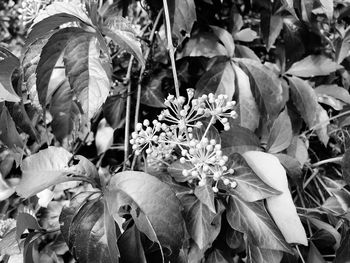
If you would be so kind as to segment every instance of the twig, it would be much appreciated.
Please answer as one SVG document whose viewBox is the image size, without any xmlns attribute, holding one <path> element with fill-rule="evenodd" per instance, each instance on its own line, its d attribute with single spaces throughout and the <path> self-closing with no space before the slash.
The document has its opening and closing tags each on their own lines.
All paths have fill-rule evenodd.
<svg viewBox="0 0 350 263">
<path fill-rule="evenodd" d="M 179 86 L 176 68 L 175 59 L 175 50 L 173 45 L 172 38 L 170 22 L 169 10 L 168 7 L 167 0 L 163 0 L 164 11 L 166 23 L 167 38 L 169 55 L 171 62 L 172 70 L 174 81 L 174 87 L 175 89 L 176 97 L 179 98 L 180 94 L 179 90 Z"/>
<path fill-rule="evenodd" d="M 304 190 L 311 181 L 311 179 L 312 181 L 317 174 L 318 174 L 319 170 L 317 169 L 315 169 L 311 175 L 306 181 L 303 185 L 303 188 Z"/>
<path fill-rule="evenodd" d="M 344 156 L 337 156 L 339 157 L 335 157 L 327 159 L 317 162 L 313 164 L 311 164 L 312 169 L 313 168 L 329 163 L 338 163 L 342 161 L 343 157 Z"/>
<path fill-rule="evenodd" d="M 139 77 L 138 81 L 137 96 L 136 104 L 135 117 L 135 127 L 138 122 L 139 120 L 139 116 L 141 97 L 141 83 L 142 77 L 145 71 L 146 67 L 146 63 L 142 66 Z M 149 41 L 151 46 L 146 50 L 145 57 L 144 56 L 145 61 L 147 62 L 152 46 L 157 26 L 160 20 L 161 15 L 163 11 L 163 10 L 164 9 L 160 10 L 157 16 L 152 29 L 149 37 Z"/>
<path fill-rule="evenodd" d="M 131 101 L 130 92 L 131 94 L 131 81 L 130 81 L 132 65 L 133 64 L 134 56 L 131 56 L 129 63 L 125 80 L 127 83 L 127 93 L 128 93 L 126 105 L 126 123 L 125 127 L 124 146 L 124 158 L 123 171 L 126 169 L 128 157 L 129 155 L 128 151 L 129 141 L 130 121 Z"/>
<path fill-rule="evenodd" d="M 298 186 L 296 189 L 297 190 L 297 194 L 300 200 L 302 207 L 305 208 L 306 206 L 300 190 Z M 307 220 L 307 224 L 310 236 L 312 236 L 313 233 L 312 230 L 310 223 Z"/>
<path fill-rule="evenodd" d="M 299 249 L 299 246 L 296 246 L 296 249 L 302 262 L 303 263 L 305 263 L 305 261 Z"/>
</svg>

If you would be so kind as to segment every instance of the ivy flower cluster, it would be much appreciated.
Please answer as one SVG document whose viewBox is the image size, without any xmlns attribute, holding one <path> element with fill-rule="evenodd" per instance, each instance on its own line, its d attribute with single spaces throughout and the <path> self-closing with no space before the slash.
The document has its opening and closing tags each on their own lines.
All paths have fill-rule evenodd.
<svg viewBox="0 0 350 263">
<path fill-rule="evenodd" d="M 228 157 L 223 154 L 221 150 L 221 144 L 217 142 L 214 138 L 209 138 L 208 133 L 211 126 L 218 122 L 222 124 L 225 130 L 230 130 L 229 118 L 236 118 L 237 114 L 235 110 L 235 102 L 228 100 L 227 95 L 220 95 L 216 96 L 211 93 L 194 99 L 194 89 L 187 89 L 187 99 L 182 96 L 176 97 L 170 94 L 166 99 L 164 104 L 167 108 L 160 113 L 157 120 L 153 120 L 152 123 L 148 120 L 144 120 L 143 123 L 138 123 L 130 141 L 135 154 L 138 155 L 144 152 L 150 157 L 160 160 L 166 160 L 174 156 L 174 152 L 175 148 L 179 149 L 181 153 L 179 161 L 183 164 L 191 164 L 184 167 L 192 167 L 182 171 L 182 175 L 189 178 L 189 180 L 197 182 L 199 186 L 203 186 L 207 184 L 211 184 L 214 192 L 218 192 L 218 183 L 220 180 L 226 185 L 233 188 L 237 187 L 237 183 L 232 179 L 233 169 L 228 169 L 226 165 Z"/>
</svg>

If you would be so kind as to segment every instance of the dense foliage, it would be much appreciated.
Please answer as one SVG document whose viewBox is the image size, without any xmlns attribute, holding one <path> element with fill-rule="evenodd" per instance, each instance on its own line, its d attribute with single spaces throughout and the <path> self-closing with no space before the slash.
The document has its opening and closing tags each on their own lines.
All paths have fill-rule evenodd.
<svg viewBox="0 0 350 263">
<path fill-rule="evenodd" d="M 157 0 L 153 1 L 95 0 L 5 0 L 0 5 L 0 262 L 131 262 L 249 262 L 253 263 L 304 262 L 350 262 L 350 229 L 350 132 L 350 63 L 349 1 L 312 0 Z"/>
</svg>

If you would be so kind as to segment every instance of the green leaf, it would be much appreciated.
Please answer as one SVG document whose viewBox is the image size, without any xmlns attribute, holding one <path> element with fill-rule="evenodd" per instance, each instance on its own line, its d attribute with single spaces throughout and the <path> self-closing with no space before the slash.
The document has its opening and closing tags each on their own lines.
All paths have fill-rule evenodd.
<svg viewBox="0 0 350 263">
<path fill-rule="evenodd" d="M 145 62 L 142 54 L 141 45 L 139 41 L 137 40 L 135 31 L 133 30 L 132 26 L 128 20 L 122 17 L 108 17 L 105 22 L 105 26 L 102 31 L 110 38 L 111 38 L 115 45 L 117 45 L 124 50 L 131 54 L 132 54 L 143 66 Z"/>
<path fill-rule="evenodd" d="M 233 189 L 228 187 L 228 191 L 238 196 L 245 201 L 249 202 L 253 202 L 267 198 L 276 195 L 280 194 L 281 192 L 273 188 L 260 179 L 249 166 L 241 154 L 237 153 L 229 155 L 229 166 L 227 167 L 234 169 L 234 174 L 227 177 L 237 182 L 237 187 Z"/>
<path fill-rule="evenodd" d="M 247 42 L 251 42 L 258 38 L 258 36 L 256 32 L 250 28 L 245 28 L 240 31 L 234 34 L 234 39 L 240 41 Z"/>
<path fill-rule="evenodd" d="M 171 30 L 174 41 L 175 46 L 180 45 L 185 38 L 190 36 L 191 31 L 194 23 L 197 19 L 196 14 L 196 8 L 194 0 L 167 0 L 169 10 Z"/>
<path fill-rule="evenodd" d="M 232 36 L 229 32 L 222 28 L 215 26 L 210 26 L 210 27 L 219 40 L 222 42 L 227 51 L 227 55 L 229 58 L 233 57 L 234 53 L 235 46 L 234 43 Z"/>
<path fill-rule="evenodd" d="M 22 246 L 23 242 L 18 242 L 18 241 L 16 237 L 16 229 L 14 226 L 11 230 L 7 231 L 7 233 L 3 236 L 1 237 L 0 244 L 0 254 L 3 255 L 16 255 L 20 254 L 20 259 L 23 259 L 22 251 L 21 250 L 21 244 Z"/>
<path fill-rule="evenodd" d="M 286 170 L 286 171 L 288 175 L 294 182 L 298 182 L 301 178 L 302 174 L 302 170 L 300 166 L 301 166 L 299 161 L 295 158 L 286 154 L 275 154 L 275 155 Z"/>
<path fill-rule="evenodd" d="M 125 100 L 122 96 L 117 94 L 117 95 L 110 96 L 108 97 L 103 105 L 103 114 L 107 121 L 110 126 L 115 129 L 120 126 L 123 122 L 122 123 L 123 114 L 125 110 Z"/>
<path fill-rule="evenodd" d="M 15 191 L 14 187 L 10 185 L 9 184 L 3 177 L 3 176 L 0 172 L 0 202 L 5 200 L 11 196 Z"/>
<path fill-rule="evenodd" d="M 326 85 L 322 85 L 318 86 L 314 89 L 317 95 L 319 95 L 319 96 L 324 94 L 330 96 L 331 96 L 348 104 L 350 104 L 350 95 L 348 91 L 346 89 L 339 86 L 335 84 L 324 84 Z"/>
<path fill-rule="evenodd" d="M 231 125 L 231 127 L 229 131 L 222 132 L 220 135 L 222 141 L 221 146 L 222 144 L 222 150 L 225 155 L 229 155 L 236 152 L 240 153 L 244 153 L 246 151 L 252 150 L 256 150 L 260 149 L 260 142 L 257 136 L 251 131 L 238 125 Z"/>
<path fill-rule="evenodd" d="M 288 78 L 290 83 L 291 97 L 294 104 L 298 110 L 305 122 L 307 123 L 308 127 L 312 127 L 316 121 L 316 117 L 318 105 L 317 98 L 316 94 L 312 87 L 305 81 L 297 77 Z"/>
<path fill-rule="evenodd" d="M 282 252 L 277 250 L 265 249 L 255 245 L 248 243 L 247 248 L 247 262 L 250 263 L 263 263 L 267 262 L 272 263 L 280 263 L 282 259 L 283 255 L 283 253 Z"/>
<path fill-rule="evenodd" d="M 165 97 L 162 91 L 162 84 L 163 80 L 167 75 L 167 73 L 164 69 L 157 74 L 153 75 L 152 78 L 149 83 L 147 83 L 146 87 L 142 89 L 141 98 L 141 103 L 148 106 L 160 108 L 165 108 L 164 101 L 165 101 Z"/>
<path fill-rule="evenodd" d="M 205 186 L 197 186 L 194 191 L 194 195 L 204 204 L 209 208 L 211 212 L 216 213 L 214 198 L 214 193 L 211 186 L 207 185 L 203 185 Z"/>
<path fill-rule="evenodd" d="M 194 176 L 190 175 L 186 177 L 182 174 L 182 172 L 184 169 L 189 170 L 193 168 L 193 166 L 191 163 L 187 162 L 183 164 L 178 160 L 174 162 L 169 166 L 168 166 L 167 170 L 171 176 L 172 177 L 178 182 L 185 182 L 197 178 Z"/>
<path fill-rule="evenodd" d="M 283 26 L 283 17 L 280 15 L 271 15 L 269 18 L 269 27 L 267 27 L 268 31 L 269 32 L 265 32 L 264 37 L 264 42 L 265 40 L 267 50 L 270 50 L 273 45 L 280 34 L 281 31 Z"/>
<path fill-rule="evenodd" d="M 49 109 L 53 119 L 51 123 L 52 131 L 56 138 L 61 141 L 70 134 L 74 127 L 77 122 L 78 117 L 80 113 L 79 107 L 73 99 L 73 93 L 67 79 L 58 86 L 57 90 L 53 93 L 52 98 L 51 104 Z"/>
<path fill-rule="evenodd" d="M 300 77 L 310 77 L 328 75 L 333 72 L 337 70 L 342 68 L 343 67 L 339 65 L 333 61 L 329 58 L 322 55 L 311 55 L 297 62 L 296 62 L 290 67 L 286 73 L 292 75 Z"/>
<path fill-rule="evenodd" d="M 97 151 L 97 154 L 100 155 L 101 153 L 105 153 L 111 146 L 113 144 L 114 134 L 114 130 L 107 122 L 105 118 L 104 118 L 99 122 L 98 127 L 95 136 L 95 143 Z"/>
<path fill-rule="evenodd" d="M 177 255 L 184 240 L 184 222 L 181 213 L 181 205 L 175 194 L 168 185 L 162 182 L 157 178 L 142 172 L 138 172 L 126 171 L 115 175 L 111 180 L 106 192 L 106 198 L 109 210 L 114 218 L 119 218 L 118 212 L 120 207 L 125 205 L 129 205 L 135 210 L 140 211 L 132 217 L 136 222 L 143 223 L 143 219 L 148 222 L 148 230 L 154 234 L 145 233 L 148 238 L 162 246 L 170 249 L 171 255 Z M 138 216 L 143 218 L 135 217 Z"/>
<path fill-rule="evenodd" d="M 22 174 L 22 178 L 16 189 L 17 194 L 24 198 L 27 198 L 34 195 L 43 190 L 53 185 L 64 182 L 75 180 L 81 180 L 81 177 L 88 177 L 97 178 L 98 176 L 95 166 L 83 156 L 75 156 L 77 164 L 69 166 L 68 163 L 73 155 L 63 148 L 50 146 L 50 147 L 37 153 L 25 158 L 21 166 Z"/>
<path fill-rule="evenodd" d="M 350 184 L 350 149 L 347 149 L 342 159 L 341 165 L 342 167 L 343 177 L 349 186 Z"/>
<path fill-rule="evenodd" d="M 117 245 L 117 241 L 115 223 L 108 213 L 105 200 L 100 197 L 94 197 L 94 194 L 85 192 L 78 197 L 73 198 L 69 206 L 63 208 L 60 217 L 61 231 L 73 255 L 77 261 L 89 263 L 90 262 L 99 263 L 118 262 L 119 252 Z"/>
<path fill-rule="evenodd" d="M 19 240 L 26 229 L 37 230 L 41 231 L 41 228 L 36 218 L 30 214 L 28 213 L 19 213 L 16 220 L 17 220 L 16 225 L 16 239 Z"/>
<path fill-rule="evenodd" d="M 0 47 L 0 102 L 3 101 L 19 102 L 21 100 L 20 99 L 16 93 L 13 88 L 11 79 L 12 77 L 13 72 L 19 67 L 20 63 L 18 58 L 9 51 L 6 49 L 2 47 Z"/>
<path fill-rule="evenodd" d="M 227 95 L 229 99 L 232 99 L 233 95 L 235 91 L 235 73 L 233 69 L 232 64 L 230 60 L 226 58 L 215 58 L 215 62 L 212 64 L 210 69 L 203 74 L 196 84 L 195 91 L 196 89 L 196 97 L 205 94 L 213 93 L 218 95 L 223 94 Z"/>
<path fill-rule="evenodd" d="M 277 158 L 271 154 L 257 151 L 244 152 L 243 156 L 251 168 L 264 182 L 282 193 L 280 195 L 268 197 L 266 200 L 267 208 L 274 221 L 288 243 L 299 243 L 307 246 L 307 241 L 306 234 L 296 210 L 289 188 L 285 170 L 282 166 Z"/>
<path fill-rule="evenodd" d="M 241 126 L 255 132 L 259 125 L 260 113 L 257 104 L 253 95 L 251 89 L 249 78 L 244 72 L 243 70 L 234 64 L 233 65 L 234 70 L 236 78 L 235 77 L 236 85 L 238 89 L 238 98 L 239 106 L 238 104 L 239 109 L 238 114 L 239 112 L 239 121 Z"/>
<path fill-rule="evenodd" d="M 301 169 L 303 167 L 305 163 L 309 161 L 308 149 L 306 145 L 307 142 L 305 142 L 300 138 L 298 136 L 294 136 L 290 145 L 287 150 L 287 154 L 293 157 L 299 161 Z"/>
<path fill-rule="evenodd" d="M 260 111 L 266 111 L 268 117 L 274 119 L 281 111 L 285 105 L 286 101 L 286 95 L 283 91 L 280 79 L 268 68 L 262 64 L 256 61 L 251 59 L 244 59 L 236 59 L 248 74 L 250 78 L 252 87 L 252 91 L 254 96 L 257 100 Z"/>
<path fill-rule="evenodd" d="M 214 234 L 216 226 L 212 223 L 215 217 L 216 213 L 210 211 L 209 207 L 206 205 L 194 195 L 190 194 L 186 194 L 180 197 L 181 202 L 184 207 L 184 216 L 187 228 L 188 231 L 191 237 L 196 243 L 200 249 L 205 249 L 211 246 L 211 244 L 215 239 L 218 233 Z"/>
<path fill-rule="evenodd" d="M 286 149 L 290 144 L 292 140 L 293 135 L 292 132 L 292 126 L 290 118 L 287 111 L 286 107 L 279 115 L 272 125 L 269 136 L 267 140 L 266 150 L 271 153 L 277 153 L 282 151 Z"/>
<path fill-rule="evenodd" d="M 319 251 L 316 247 L 313 242 L 310 242 L 310 248 L 308 253 L 307 262 L 318 263 L 326 263 L 326 262 Z"/>
<path fill-rule="evenodd" d="M 89 120 L 93 117 L 105 101 L 109 93 L 110 87 L 110 81 L 105 71 L 99 58 L 100 56 L 100 52 L 97 41 L 93 34 L 82 31 L 76 32 L 75 37 L 70 39 L 64 52 L 64 62 L 66 69 L 66 74 L 69 80 L 70 84 L 80 103 L 84 112 Z"/>
<path fill-rule="evenodd" d="M 340 37 L 339 38 L 335 40 L 335 60 L 339 65 L 347 56 L 348 58 L 348 53 L 350 49 L 350 29 L 348 28 L 344 34 L 344 36 Z"/>
<path fill-rule="evenodd" d="M 235 44 L 235 54 L 234 56 L 238 58 L 246 58 L 254 60 L 258 62 L 260 62 L 260 61 L 259 57 L 255 54 L 253 50 L 246 46 L 242 45 Z"/>
<path fill-rule="evenodd" d="M 350 252 L 349 248 L 350 244 L 350 230 L 348 230 L 344 235 L 342 241 L 341 240 L 341 245 L 337 251 L 336 252 L 336 257 L 334 261 L 334 263 L 338 263 L 349 262 L 350 260 Z"/>
<path fill-rule="evenodd" d="M 0 140 L 8 147 L 17 151 L 16 149 L 17 147 L 21 148 L 25 146 L 22 139 L 16 128 L 16 126 L 6 106 L 0 104 L 0 107 L 2 107 L 0 118 Z"/>
<path fill-rule="evenodd" d="M 84 30 L 77 28 L 64 28 L 51 36 L 50 38 L 43 48 L 40 57 L 36 70 L 36 84 L 39 100 L 43 108 L 45 108 L 47 103 L 47 98 L 49 83 L 54 69 L 61 55 L 64 50 L 69 39 L 79 33 L 84 32 Z"/>
<path fill-rule="evenodd" d="M 233 229 L 245 233 L 248 241 L 256 246 L 261 248 L 285 251 L 290 253 L 290 248 L 284 239 L 282 235 L 270 217 L 266 210 L 262 201 L 252 202 L 246 202 L 237 196 L 233 195 L 229 197 L 226 215 L 228 222 Z"/>
<path fill-rule="evenodd" d="M 205 261 L 205 263 L 229 263 L 229 261 L 227 261 L 223 255 L 223 253 L 222 251 L 218 249 L 215 249 L 210 252 Z"/>
<path fill-rule="evenodd" d="M 329 117 L 327 112 L 322 106 L 318 105 L 316 112 L 316 119 L 314 123 L 313 124 L 314 126 L 317 125 L 316 132 L 317 135 L 320 141 L 326 146 L 327 146 L 329 139 L 329 137 L 327 127 L 329 123 L 330 125 Z"/>
</svg>

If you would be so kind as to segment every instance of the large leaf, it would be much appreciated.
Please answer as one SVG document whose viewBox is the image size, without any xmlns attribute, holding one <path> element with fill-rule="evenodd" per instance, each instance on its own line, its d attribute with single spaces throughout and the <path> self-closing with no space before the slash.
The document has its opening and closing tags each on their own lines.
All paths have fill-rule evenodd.
<svg viewBox="0 0 350 263">
<path fill-rule="evenodd" d="M 211 212 L 216 213 L 214 198 L 214 193 L 211 186 L 207 185 L 203 185 L 205 186 L 197 186 L 194 191 L 195 196 L 204 204 L 209 208 Z"/>
<path fill-rule="evenodd" d="M 176 46 L 181 44 L 185 37 L 189 37 L 192 29 L 192 27 L 197 18 L 196 15 L 196 8 L 194 0 L 167 0 L 168 5 L 169 9 L 170 20 L 172 35 L 175 41 Z"/>
<path fill-rule="evenodd" d="M 200 96 L 204 94 L 208 94 L 211 93 L 219 95 L 219 94 L 223 94 L 227 95 L 229 99 L 232 99 L 233 95 L 235 91 L 235 73 L 232 66 L 232 62 L 228 59 L 224 58 L 222 59 L 217 59 L 215 62 L 207 72 L 203 74 L 196 84 L 196 96 Z"/>
<path fill-rule="evenodd" d="M 254 60 L 250 59 L 238 59 L 239 62 L 243 67 L 249 74 L 251 81 L 252 88 L 253 94 L 258 102 L 258 106 L 268 114 L 268 117 L 273 118 L 277 117 L 277 116 L 283 108 L 286 102 L 286 94 L 284 94 L 282 87 L 281 82 L 276 75 L 272 71 L 262 64 Z"/>
<path fill-rule="evenodd" d="M 14 71 L 19 67 L 20 63 L 18 58 L 10 52 L 4 48 L 0 47 L 0 101 L 7 101 L 16 102 L 20 101 L 20 99 L 14 90 L 12 86 L 11 78 Z"/>
<path fill-rule="evenodd" d="M 248 242 L 246 254 L 247 252 L 247 263 L 263 263 L 267 262 L 272 263 L 280 263 L 282 259 L 283 255 L 284 254 L 280 251 L 262 248 L 249 243 Z"/>
<path fill-rule="evenodd" d="M 263 21 L 266 23 L 266 27 L 262 25 L 264 41 L 265 41 L 267 50 L 270 50 L 273 45 L 278 37 L 282 29 L 283 25 L 283 19 L 281 15 L 272 15 L 268 14 L 266 21 Z"/>
<path fill-rule="evenodd" d="M 260 200 L 276 195 L 280 194 L 281 192 L 273 188 L 260 179 L 249 166 L 241 154 L 235 153 L 229 156 L 229 162 L 230 168 L 234 169 L 234 174 L 231 176 L 226 176 L 237 182 L 237 187 L 233 189 L 228 188 L 228 191 L 238 196 L 245 201 L 252 202 Z"/>
<path fill-rule="evenodd" d="M 110 126 L 115 129 L 121 125 L 122 124 L 122 120 L 123 114 L 125 110 L 125 98 L 124 98 L 120 95 L 116 95 L 112 96 L 109 96 L 106 100 L 103 106 L 103 114 L 107 121 Z"/>
<path fill-rule="evenodd" d="M 229 131 L 222 132 L 220 135 L 222 141 L 221 146 L 222 144 L 222 149 L 225 155 L 229 155 L 236 152 L 240 153 L 244 153 L 245 151 L 254 150 L 258 150 L 260 147 L 260 143 L 258 138 L 253 132 L 246 128 L 244 128 L 238 125 L 231 125 L 231 127 Z"/>
<path fill-rule="evenodd" d="M 0 172 L 0 202 L 7 199 L 8 198 L 15 192 L 15 188 L 10 185 L 9 184 L 3 177 L 3 176 Z"/>
<path fill-rule="evenodd" d="M 316 119 L 313 125 L 317 125 L 316 132 L 317 135 L 320 141 L 326 146 L 327 146 L 329 139 L 329 137 L 327 127 L 329 123 L 330 125 L 328 113 L 327 112 L 322 106 L 318 105 L 316 113 Z"/>
<path fill-rule="evenodd" d="M 205 261 L 205 263 L 228 263 L 229 261 L 225 259 L 225 258 L 222 251 L 218 249 L 213 249 L 208 255 Z"/>
<path fill-rule="evenodd" d="M 94 178 L 98 176 L 95 166 L 83 156 L 76 156 L 75 164 L 77 162 L 77 164 L 69 166 L 68 164 L 73 155 L 63 148 L 50 146 L 50 147 L 37 153 L 25 158 L 21 166 L 22 174 L 22 178 L 16 189 L 17 194 L 24 198 L 28 198 L 49 187 L 60 183 L 75 180 L 81 180 L 82 177 L 90 177 Z"/>
<path fill-rule="evenodd" d="M 117 245 L 117 239 L 114 219 L 109 215 L 105 201 L 99 197 L 92 199 L 93 195 L 86 195 L 85 193 L 72 199 L 69 207 L 64 207 L 60 215 L 61 231 L 69 247 L 77 261 L 89 263 L 97 263 L 101 262 L 106 263 L 118 262 L 119 252 Z"/>
<path fill-rule="evenodd" d="M 37 78 L 36 79 L 36 84 L 39 100 L 43 108 L 45 108 L 47 103 L 46 99 L 47 99 L 48 90 L 49 84 L 54 68 L 62 54 L 63 50 L 64 50 L 69 39 L 79 33 L 85 32 L 84 30 L 79 28 L 64 28 L 51 36 L 49 40 L 43 48 L 38 65 L 36 69 Z"/>
<path fill-rule="evenodd" d="M 0 121 L 0 140 L 8 147 L 14 150 L 17 146 L 18 147 L 22 148 L 24 145 L 23 141 L 16 128 L 16 126 L 6 106 L 1 103 L 0 106 L 1 110 Z"/>
<path fill-rule="evenodd" d="M 262 201 L 252 202 L 246 202 L 236 195 L 232 195 L 229 199 L 226 215 L 228 222 L 232 228 L 246 234 L 249 242 L 256 246 L 267 249 L 279 250 L 283 251 L 290 252 L 290 248 L 277 228 L 266 210 Z"/>
<path fill-rule="evenodd" d="M 84 112 L 89 119 L 91 119 L 99 109 L 105 101 L 109 93 L 110 85 L 110 81 L 105 71 L 99 58 L 100 54 L 100 51 L 97 46 L 97 39 L 90 33 L 81 31 L 76 33 L 76 36 L 69 41 L 64 52 L 64 62 L 66 69 L 66 74 L 69 80 L 70 84 L 80 103 Z"/>
<path fill-rule="evenodd" d="M 223 44 L 225 47 L 227 51 L 227 55 L 229 58 L 233 57 L 234 53 L 234 47 L 235 49 L 234 42 L 232 36 L 229 32 L 222 28 L 215 26 L 210 26 L 214 33 Z"/>
<path fill-rule="evenodd" d="M 344 36 L 340 38 L 338 38 L 335 42 L 335 48 L 336 50 L 335 55 L 335 59 L 338 64 L 340 64 L 348 55 L 350 48 L 350 29 L 348 28 L 344 34 Z"/>
<path fill-rule="evenodd" d="M 129 205 L 135 210 L 139 211 L 138 214 L 134 213 L 133 217 L 136 223 L 142 224 L 146 220 L 148 223 L 147 235 L 149 239 L 169 249 L 172 255 L 177 254 L 184 240 L 184 222 L 181 213 L 181 204 L 169 186 L 152 176 L 142 172 L 137 172 L 127 171 L 115 175 L 111 180 L 106 193 L 106 198 L 109 209 L 115 219 L 119 217 L 118 213 L 120 206 Z"/>
<path fill-rule="evenodd" d="M 238 90 L 239 114 L 239 120 L 242 127 L 250 129 L 251 131 L 255 131 L 259 125 L 260 113 L 257 104 L 253 95 L 251 89 L 249 78 L 244 72 L 243 70 L 234 64 L 233 65 L 236 77 L 235 79 L 236 83 L 236 86 Z"/>
<path fill-rule="evenodd" d="M 266 201 L 268 210 L 285 239 L 289 243 L 299 243 L 307 246 L 307 240 L 305 231 L 298 216 L 291 194 L 288 187 L 288 183 L 285 170 L 276 157 L 267 153 L 255 151 L 250 151 L 243 154 L 243 156 L 252 169 L 263 181 L 279 191 L 283 193 L 279 195 L 266 198 Z"/>
<path fill-rule="evenodd" d="M 66 78 L 59 86 L 52 96 L 52 100 L 50 106 L 50 112 L 53 119 L 51 125 L 53 134 L 55 135 L 58 140 L 62 141 L 66 136 L 70 134 L 73 129 L 78 117 L 80 113 L 79 108 L 75 101 L 73 99 L 73 92 Z"/>
<path fill-rule="evenodd" d="M 350 252 L 349 248 L 350 244 L 350 230 L 348 230 L 344 235 L 339 248 L 336 252 L 336 257 L 334 263 L 338 263 L 349 262 L 350 260 Z"/>
<path fill-rule="evenodd" d="M 311 55 L 297 62 L 296 62 L 290 67 L 286 73 L 287 74 L 293 75 L 301 77 L 312 77 L 317 76 L 328 75 L 333 72 L 337 70 L 342 68 L 343 67 L 339 65 L 333 61 L 331 59 L 321 55 Z"/>
<path fill-rule="evenodd" d="M 316 94 L 320 96 L 322 95 L 326 95 L 331 96 L 339 100 L 343 101 L 348 104 L 350 104 L 350 95 L 348 91 L 346 89 L 339 86 L 335 84 L 328 84 L 330 85 L 324 84 L 326 85 L 321 85 L 316 87 L 315 90 Z"/>
<path fill-rule="evenodd" d="M 281 112 L 277 119 L 274 122 L 271 128 L 266 147 L 267 151 L 271 153 L 277 153 L 282 151 L 286 149 L 290 144 L 293 136 L 292 133 L 292 126 L 290 118 L 287 111 L 286 107 L 285 110 Z"/>
<path fill-rule="evenodd" d="M 142 53 L 141 46 L 140 42 L 136 39 L 136 34 L 128 20 L 122 17 L 109 17 L 105 22 L 105 26 L 102 31 L 117 45 L 134 56 L 134 57 L 138 59 L 141 64 L 144 64 L 144 59 Z"/>
</svg>

